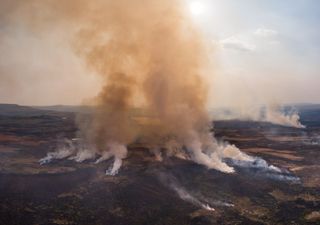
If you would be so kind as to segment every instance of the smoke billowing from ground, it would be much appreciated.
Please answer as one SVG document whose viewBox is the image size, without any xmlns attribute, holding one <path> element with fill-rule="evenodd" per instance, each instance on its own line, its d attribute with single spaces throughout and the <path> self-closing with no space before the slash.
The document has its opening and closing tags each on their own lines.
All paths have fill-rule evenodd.
<svg viewBox="0 0 320 225">
<path fill-rule="evenodd" d="M 116 174 L 127 154 L 127 145 L 142 139 L 152 149 L 163 149 L 167 155 L 181 156 L 186 151 L 189 158 L 200 164 L 225 172 L 234 172 L 233 168 L 225 163 L 223 159 L 228 158 L 239 160 L 252 161 L 251 157 L 247 156 L 234 146 L 219 144 L 212 136 L 210 132 L 210 119 L 206 109 L 208 89 L 206 84 L 205 73 L 213 73 L 210 64 L 208 46 L 189 16 L 185 1 L 179 0 L 129 0 L 99 0 L 87 1 L 83 0 L 55 1 L 29 0 L 31 1 L 3 1 L 2 20 L 11 22 L 20 21 L 24 27 L 36 33 L 57 32 L 69 42 L 77 56 L 81 58 L 92 71 L 102 79 L 103 87 L 96 98 L 86 103 L 96 106 L 93 113 L 88 117 L 79 115 L 77 121 L 81 143 L 74 147 L 49 154 L 41 163 L 47 162 L 53 159 L 69 158 L 79 162 L 98 157 L 96 163 L 113 158 L 115 164 L 106 172 L 112 175 Z M 140 108 L 144 113 L 137 117 L 134 113 L 134 108 Z M 276 115 L 270 114 L 270 118 Z"/>
<path fill-rule="evenodd" d="M 277 180 L 289 182 L 296 183 L 300 182 L 300 178 L 296 176 L 287 170 L 285 169 L 281 169 L 273 165 L 269 165 L 264 159 L 257 157 L 252 157 L 252 161 L 247 161 L 232 159 L 228 160 L 230 164 L 234 166 L 247 171 L 251 174 L 262 177 L 266 177 L 275 180 Z"/>
<path fill-rule="evenodd" d="M 216 210 L 209 205 L 213 205 L 207 201 L 204 201 L 189 192 L 183 187 L 181 186 L 175 177 L 169 174 L 161 173 L 159 175 L 159 179 L 163 184 L 167 186 L 171 189 L 174 190 L 181 199 L 194 205 L 203 209 L 210 211 L 214 211 Z M 224 203 L 219 202 L 220 204 L 218 205 L 229 206 L 234 206 L 231 204 L 225 203 L 225 205 L 223 205 Z"/>
<path fill-rule="evenodd" d="M 286 126 L 298 128 L 305 128 L 305 126 L 300 123 L 300 117 L 297 112 L 293 111 L 292 111 L 287 114 L 283 113 L 276 105 L 269 106 L 271 107 L 266 108 L 266 113 L 264 121 L 270 122 L 272 123 L 281 125 Z"/>
<path fill-rule="evenodd" d="M 46 157 L 43 158 L 39 161 L 41 165 L 49 163 L 53 160 L 56 159 L 64 159 L 70 157 L 76 152 L 76 148 L 71 140 L 66 139 L 66 140 L 58 145 L 57 150 L 53 152 L 49 152 Z"/>
<path fill-rule="evenodd" d="M 93 116 L 89 121 L 78 120 L 81 128 L 81 135 L 95 150 L 103 155 L 110 153 L 115 159 L 115 166 L 121 165 L 121 159 L 127 154 L 118 154 L 120 147 L 124 153 L 124 147 L 141 138 L 153 148 L 161 147 L 172 140 L 189 149 L 194 160 L 209 167 L 228 172 L 233 171 L 217 157 L 213 157 L 216 163 L 212 163 L 212 157 L 204 152 L 204 148 L 212 148 L 210 154 L 217 150 L 211 147 L 213 141 L 208 127 L 210 123 L 206 110 L 207 89 L 203 76 L 203 72 L 208 66 L 208 53 L 205 43 L 187 15 L 182 1 L 137 1 L 108 1 L 103 3 L 97 2 L 99 9 L 92 12 L 93 21 L 87 20 L 88 25 L 76 37 L 76 49 L 80 56 L 84 58 L 90 68 L 103 77 L 105 84 L 96 100 L 97 107 Z M 142 124 L 132 116 L 132 109 L 138 106 L 149 112 L 144 118 L 146 122 Z"/>
<path fill-rule="evenodd" d="M 187 8 L 184 1 L 177 0 L 151 1 L 133 0 L 104 1 L 96 0 L 92 1 L 72 0 L 64 2 L 31 0 L 27 2 L 23 1 L 2 1 L 8 12 L 4 18 L 11 21 L 22 21 L 25 28 L 39 34 L 54 31 L 60 33 L 70 44 L 75 52 L 87 65 L 92 71 L 101 77 L 104 84 L 102 89 L 96 98 L 88 103 L 96 106 L 91 118 L 80 116 L 77 121 L 80 129 L 79 136 L 83 143 L 75 148 L 61 150 L 55 153 L 51 153 L 40 162 L 44 163 L 56 158 L 70 158 L 80 162 L 100 156 L 96 162 L 101 162 L 110 158 L 114 158 L 114 165 L 107 173 L 116 174 L 128 152 L 126 146 L 140 138 L 153 148 L 168 148 L 171 155 L 179 154 L 177 150 L 170 149 L 173 143 L 181 149 L 186 148 L 190 156 L 195 162 L 226 172 L 233 172 L 232 168 L 222 161 L 224 152 L 223 148 L 215 141 L 209 131 L 210 120 L 206 110 L 207 88 L 204 73 L 209 70 L 210 65 L 208 49 L 204 40 L 189 17 Z M 138 107 L 149 113 L 142 118 L 135 118 L 132 114 L 133 109 Z"/>
<path fill-rule="evenodd" d="M 234 119 L 245 120 L 256 121 L 267 122 L 278 125 L 297 128 L 306 128 L 300 121 L 300 117 L 297 111 L 293 110 L 286 110 L 276 104 L 271 104 L 261 107 L 249 107 L 240 110 L 236 108 L 229 108 L 224 110 L 220 110 L 213 112 L 214 119 Z"/>
</svg>

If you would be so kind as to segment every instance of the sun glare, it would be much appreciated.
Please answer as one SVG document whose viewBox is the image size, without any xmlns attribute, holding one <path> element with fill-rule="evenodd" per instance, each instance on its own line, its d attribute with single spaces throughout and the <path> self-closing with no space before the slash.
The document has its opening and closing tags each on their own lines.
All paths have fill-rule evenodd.
<svg viewBox="0 0 320 225">
<path fill-rule="evenodd" d="M 203 3 L 199 1 L 192 1 L 189 5 L 190 10 L 192 14 L 198 16 L 196 15 L 200 15 L 204 13 L 205 9 L 205 7 Z"/>
</svg>

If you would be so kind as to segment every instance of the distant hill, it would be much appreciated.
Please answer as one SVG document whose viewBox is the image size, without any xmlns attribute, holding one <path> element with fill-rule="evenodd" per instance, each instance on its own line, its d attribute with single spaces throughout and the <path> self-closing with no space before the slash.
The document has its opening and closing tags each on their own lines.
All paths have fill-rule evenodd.
<svg viewBox="0 0 320 225">
<path fill-rule="evenodd" d="M 300 117 L 300 121 L 305 125 L 308 127 L 320 126 L 320 104 L 301 104 L 296 106 L 294 106 L 298 109 Z"/>
<path fill-rule="evenodd" d="M 23 106 L 15 104 L 0 104 L 0 116 L 40 116 L 44 115 L 55 116 L 59 116 L 67 114 L 82 113 L 90 113 L 93 111 L 93 107 L 89 106 L 75 106 L 65 105 L 43 106 Z M 303 124 L 311 126 L 315 125 L 319 125 L 320 117 L 320 104 L 298 104 L 293 106 L 298 110 L 301 117 L 301 121 Z M 132 108 L 130 112 L 131 116 L 139 117 L 150 116 L 150 112 L 139 108 Z M 209 110 L 210 114 L 224 113 L 225 114 L 232 113 L 225 109 L 213 109 Z M 222 120 L 215 117 L 213 117 L 217 120 Z"/>
<path fill-rule="evenodd" d="M 74 113 L 79 112 L 85 113 L 90 112 L 92 111 L 92 107 L 88 106 L 84 106 L 70 105 L 55 105 L 51 106 L 33 106 L 33 108 L 44 110 L 56 111 L 59 112 L 70 112 Z"/>
<path fill-rule="evenodd" d="M 36 116 L 49 115 L 53 115 L 57 114 L 57 113 L 53 111 L 40 109 L 28 106 L 23 106 L 15 104 L 0 104 L 0 116 Z"/>
<path fill-rule="evenodd" d="M 94 106 L 83 105 L 81 106 L 73 105 L 75 106 L 69 105 L 55 105 L 51 106 L 33 106 L 33 108 L 44 110 L 47 110 L 59 112 L 63 112 L 82 113 L 92 113 L 94 109 Z M 131 116 L 146 116 L 150 115 L 150 111 L 149 113 L 147 110 L 140 108 L 131 108 L 129 111 Z"/>
</svg>

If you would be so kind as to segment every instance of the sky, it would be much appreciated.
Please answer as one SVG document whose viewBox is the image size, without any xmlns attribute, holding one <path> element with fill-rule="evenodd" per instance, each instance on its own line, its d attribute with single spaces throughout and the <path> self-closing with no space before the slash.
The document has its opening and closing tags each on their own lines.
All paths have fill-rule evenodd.
<svg viewBox="0 0 320 225">
<path fill-rule="evenodd" d="M 185 0 L 189 7 L 192 18 L 214 50 L 212 56 L 214 63 L 214 71 L 208 75 L 210 85 L 209 106 L 227 106 L 239 104 L 243 106 L 260 103 L 320 103 L 320 65 L 319 61 L 320 57 L 320 1 L 314 0 Z M 101 88 L 101 80 L 87 69 L 84 64 L 73 52 L 68 43 L 64 42 L 59 29 L 39 35 L 27 29 L 19 22 L 8 22 L 0 9 L 0 102 L 30 105 L 81 104 L 84 100 L 96 95 Z"/>
<path fill-rule="evenodd" d="M 275 102 L 280 103 L 298 103 L 305 102 L 320 103 L 320 93 L 317 88 L 320 84 L 320 66 L 319 62 L 320 50 L 320 31 L 319 27 L 320 17 L 320 2 L 315 0 L 264 0 L 244 0 L 240 1 L 232 0 L 219 1 L 215 0 L 202 1 L 203 7 L 201 15 L 195 15 L 197 21 L 216 45 L 216 57 L 219 61 L 219 70 L 215 75 L 211 100 L 217 104 L 224 105 L 236 104 L 243 101 L 265 103 Z"/>
</svg>

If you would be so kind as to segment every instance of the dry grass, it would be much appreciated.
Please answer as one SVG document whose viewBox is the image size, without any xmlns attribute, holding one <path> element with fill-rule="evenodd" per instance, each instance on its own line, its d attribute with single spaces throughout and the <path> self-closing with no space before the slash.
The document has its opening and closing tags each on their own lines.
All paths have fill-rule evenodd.
<svg viewBox="0 0 320 225">
<path fill-rule="evenodd" d="M 303 159 L 303 157 L 295 155 L 295 152 L 287 150 L 278 150 L 267 148 L 252 148 L 248 149 L 243 149 L 243 151 L 250 153 L 257 153 L 274 156 L 277 157 L 290 160 L 299 161 Z"/>
</svg>

